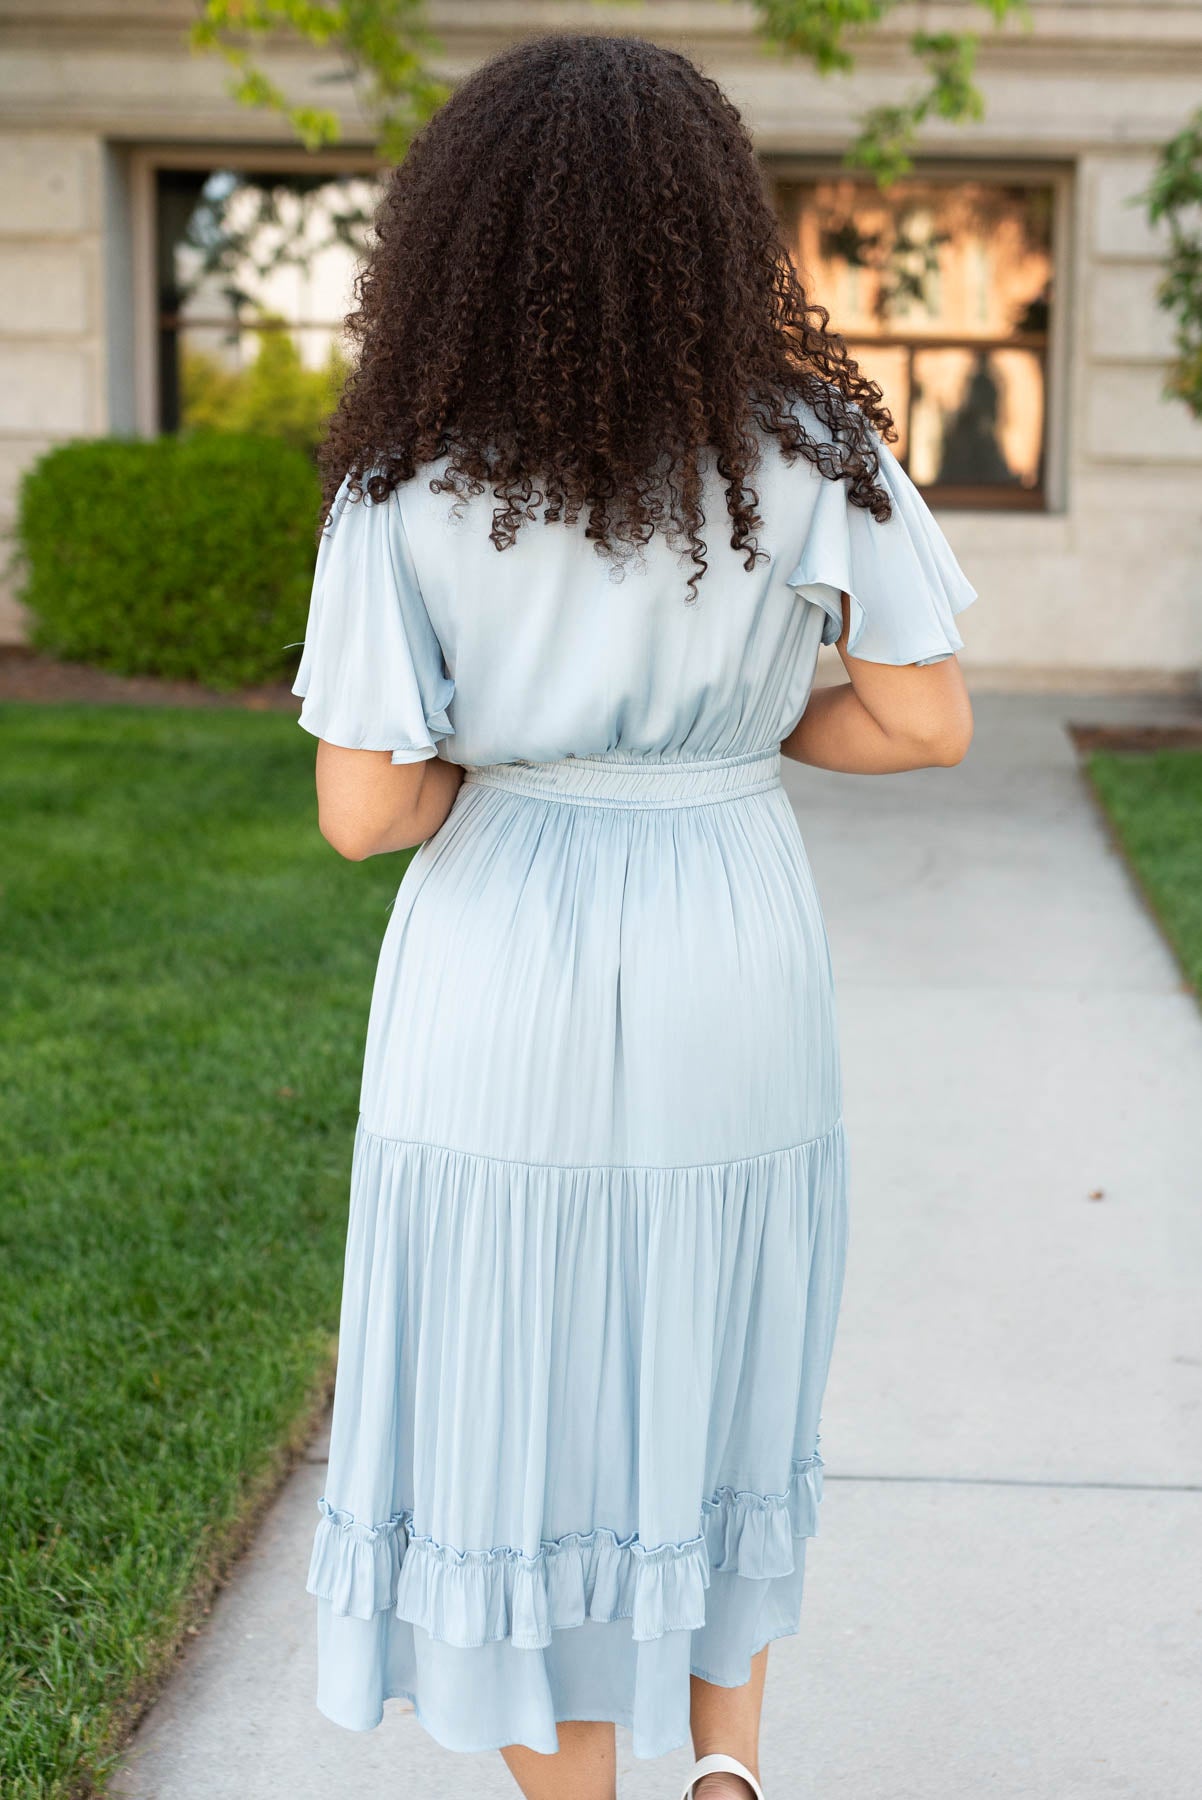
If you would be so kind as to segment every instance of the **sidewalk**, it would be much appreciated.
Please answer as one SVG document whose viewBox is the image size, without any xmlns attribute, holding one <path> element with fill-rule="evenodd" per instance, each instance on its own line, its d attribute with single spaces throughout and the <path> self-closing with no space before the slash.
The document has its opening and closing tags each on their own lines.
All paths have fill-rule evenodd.
<svg viewBox="0 0 1202 1800">
<path fill-rule="evenodd" d="M 1183 713 L 1176 703 L 980 696 L 975 747 L 962 768 L 863 781 L 790 768 L 787 775 L 825 907 L 838 981 L 853 1178 L 850 1272 L 821 1435 L 829 1472 L 819 1537 L 810 1546 L 801 1633 L 770 1652 L 762 1773 L 770 1800 L 1193 1800 L 1202 1746 L 1202 1018 L 1094 815 L 1062 721 L 1117 722 Z M 356 1736 L 329 1724 L 314 1708 L 313 1619 L 304 1581 L 323 1472 L 320 1446 L 293 1478 L 173 1684 L 143 1725 L 113 1791 L 127 1800 L 486 1800 L 517 1795 L 500 1759 L 444 1753 L 395 1701 L 378 1731 Z M 676 1800 L 690 1758 L 636 1764 L 620 1731 L 623 1800 Z"/>
</svg>

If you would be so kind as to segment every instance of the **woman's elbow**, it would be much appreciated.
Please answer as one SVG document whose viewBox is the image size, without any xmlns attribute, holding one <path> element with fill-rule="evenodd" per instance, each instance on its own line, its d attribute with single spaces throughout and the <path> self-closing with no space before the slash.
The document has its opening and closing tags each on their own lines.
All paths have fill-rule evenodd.
<svg viewBox="0 0 1202 1800">
<path fill-rule="evenodd" d="M 353 862 L 361 862 L 376 853 L 377 846 L 373 837 L 353 822 L 335 818 L 331 819 L 319 814 L 319 830 L 326 842 L 344 859 Z"/>
<path fill-rule="evenodd" d="M 324 839 L 345 861 L 360 862 L 384 852 L 410 847 L 421 840 L 407 830 L 405 820 L 392 820 L 388 829 L 382 828 L 360 818 L 340 816 L 319 808 L 318 825 Z"/>
<path fill-rule="evenodd" d="M 349 750 L 323 741 L 319 744 L 316 771 L 318 828 L 329 845 L 346 860 L 360 862 L 372 856 L 417 846 L 428 833 L 428 807 L 423 804 L 429 762 L 393 765 L 386 751 Z"/>
<path fill-rule="evenodd" d="M 920 736 L 919 745 L 926 766 L 950 767 L 961 763 L 966 756 L 973 738 L 973 720 L 971 710 L 966 708 L 954 715 L 941 720 Z"/>
</svg>

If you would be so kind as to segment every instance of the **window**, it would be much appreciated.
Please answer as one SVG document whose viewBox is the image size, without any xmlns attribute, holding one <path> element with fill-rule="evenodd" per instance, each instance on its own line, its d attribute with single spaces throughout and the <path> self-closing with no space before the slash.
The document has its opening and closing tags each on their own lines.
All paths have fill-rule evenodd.
<svg viewBox="0 0 1202 1800">
<path fill-rule="evenodd" d="M 894 450 L 919 488 L 938 503 L 1004 507 L 1044 507 L 1049 332 L 1052 301 L 1053 185 L 967 179 L 908 178 L 885 192 L 855 177 L 776 180 L 775 194 L 785 238 L 811 297 L 824 305 L 864 371 L 881 386 L 900 433 Z"/>
<path fill-rule="evenodd" d="M 170 432 L 191 424 L 220 424 L 257 430 L 270 418 L 280 434 L 311 442 L 320 416 L 331 403 L 344 371 L 343 318 L 353 303 L 353 281 L 379 192 L 371 175 L 321 170 L 245 171 L 233 167 L 157 168 L 155 178 L 158 428 Z"/>
</svg>

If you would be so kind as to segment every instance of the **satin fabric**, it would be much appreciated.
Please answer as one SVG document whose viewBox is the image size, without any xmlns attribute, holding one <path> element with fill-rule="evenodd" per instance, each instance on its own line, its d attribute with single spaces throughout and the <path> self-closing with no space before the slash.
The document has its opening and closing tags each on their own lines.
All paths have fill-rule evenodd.
<svg viewBox="0 0 1202 1800">
<path fill-rule="evenodd" d="M 833 982 L 822 914 L 797 821 L 780 783 L 779 744 L 804 710 L 821 641 L 833 641 L 849 593 L 854 653 L 890 663 L 935 661 L 961 647 L 954 616 L 974 597 L 935 521 L 884 445 L 880 454 L 895 513 L 880 526 L 803 460 L 789 464 L 768 445 L 757 477 L 765 559 L 750 571 L 724 541 L 722 483 L 708 473 L 709 569 L 695 603 L 686 600 L 687 562 L 659 539 L 619 566 L 600 558 L 579 524 L 525 524 L 504 554 L 489 543 L 490 497 L 450 507 L 421 474 L 376 505 L 339 494 L 319 554 L 297 691 L 304 728 L 339 745 L 462 762 L 467 773 L 445 825 L 416 853 L 391 910 L 373 990 L 353 1160 L 331 1453 L 307 1583 L 317 1600 L 320 1709 L 352 1730 L 374 1727 L 388 1696 L 408 1696 L 425 1728 L 450 1749 L 557 1748 L 557 1720 L 610 1718 L 631 1728 L 635 1755 L 653 1757 L 688 1741 L 689 1674 L 741 1685 L 761 1645 L 799 1628 L 806 1539 L 816 1530 L 822 1484 L 819 1427 L 846 1262 L 847 1168 Z"/>
</svg>

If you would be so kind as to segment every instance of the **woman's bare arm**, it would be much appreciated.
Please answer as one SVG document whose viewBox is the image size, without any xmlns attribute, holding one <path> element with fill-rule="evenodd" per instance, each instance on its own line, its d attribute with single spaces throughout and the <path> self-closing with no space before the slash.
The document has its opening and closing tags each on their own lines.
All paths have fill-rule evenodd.
<svg viewBox="0 0 1202 1800">
<path fill-rule="evenodd" d="M 445 821 L 462 780 L 463 768 L 438 757 L 394 766 L 388 751 L 350 750 L 319 740 L 316 764 L 319 828 L 332 847 L 351 861 L 418 845 L 433 835 Z"/>
<path fill-rule="evenodd" d="M 843 629 L 836 646 L 850 678 L 848 684 L 813 690 L 801 720 L 781 745 L 783 755 L 817 767 L 848 773 L 885 773 L 932 766 L 950 766 L 962 760 L 971 742 L 973 726 L 971 705 L 960 666 L 954 657 L 926 667 L 883 665 L 847 655 L 851 603 L 843 595 Z"/>
</svg>

